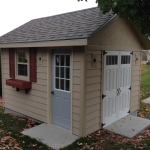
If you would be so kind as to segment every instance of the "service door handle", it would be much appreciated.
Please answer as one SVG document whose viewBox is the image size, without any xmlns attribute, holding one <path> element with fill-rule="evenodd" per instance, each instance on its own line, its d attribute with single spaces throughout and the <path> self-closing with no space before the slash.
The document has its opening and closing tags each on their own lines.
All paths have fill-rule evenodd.
<svg viewBox="0 0 150 150">
<path fill-rule="evenodd" d="M 54 91 L 52 91 L 51 94 L 54 94 Z"/>
<path fill-rule="evenodd" d="M 119 94 L 119 89 L 117 89 L 117 97 Z"/>
<path fill-rule="evenodd" d="M 120 87 L 119 90 L 119 94 L 120 96 L 121 91 Z"/>
</svg>

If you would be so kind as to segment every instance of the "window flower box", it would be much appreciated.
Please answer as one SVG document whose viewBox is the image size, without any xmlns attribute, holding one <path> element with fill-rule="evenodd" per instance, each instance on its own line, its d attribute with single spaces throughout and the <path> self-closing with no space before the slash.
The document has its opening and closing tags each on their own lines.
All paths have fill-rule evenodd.
<svg viewBox="0 0 150 150">
<path fill-rule="evenodd" d="M 14 79 L 7 79 L 6 81 L 6 85 L 11 86 L 15 88 L 16 88 L 16 89 L 18 92 L 21 88 L 21 90 L 25 90 L 25 93 L 28 93 L 28 90 L 31 89 L 32 85 L 31 82 L 22 80 Z"/>
</svg>

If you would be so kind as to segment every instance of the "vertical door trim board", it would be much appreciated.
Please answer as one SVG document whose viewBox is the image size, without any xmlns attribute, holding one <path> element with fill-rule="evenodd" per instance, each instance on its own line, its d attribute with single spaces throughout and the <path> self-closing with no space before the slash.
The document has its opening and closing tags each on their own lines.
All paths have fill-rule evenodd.
<svg viewBox="0 0 150 150">
<path fill-rule="evenodd" d="M 51 64 L 52 66 L 51 62 L 52 64 L 51 60 L 52 62 L 51 58 L 52 59 L 51 53 L 51 49 L 49 48 L 47 48 L 47 123 L 50 124 L 51 124 L 51 118 L 52 110 L 51 106 L 52 108 L 51 103 L 51 96 L 50 92 L 51 94 L 50 90 L 51 92 L 51 85 L 52 87 L 51 83 L 52 85 L 51 79 L 52 81 L 51 75 L 52 71 Z"/>
<path fill-rule="evenodd" d="M 140 55 L 141 59 L 140 64 L 140 78 L 139 82 L 141 85 L 141 69 L 142 71 L 141 67 L 142 57 L 142 51 L 140 51 L 141 54 Z M 139 101 L 139 106 L 138 106 L 140 109 L 140 96 L 141 86 L 139 86 L 139 98 L 138 103 Z M 134 52 L 133 51 L 132 59 L 133 59 Z M 132 61 L 132 62 L 133 62 L 134 61 Z"/>
<path fill-rule="evenodd" d="M 101 91 L 100 100 L 101 104 L 100 102 L 101 108 L 100 106 L 101 110 L 100 123 L 100 128 L 102 128 L 101 124 L 104 122 L 102 122 L 103 120 L 103 102 L 102 95 L 104 91 L 104 84 L 103 86 L 104 82 L 104 58 L 103 51 L 105 50 L 101 50 L 102 54 L 101 53 L 102 57 L 102 61 L 101 66 L 102 64 L 101 68 L 102 72 L 101 75 L 102 73 L 101 78 Z"/>
<path fill-rule="evenodd" d="M 86 64 L 87 52 L 87 48 L 85 45 L 83 48 L 83 52 L 81 62 L 82 60 L 81 71 L 81 82 L 82 80 L 81 85 L 81 90 L 80 88 L 81 92 L 81 94 L 80 101 L 81 99 L 80 108 L 80 116 L 81 116 L 80 120 L 81 118 L 80 123 L 80 136 L 85 136 L 86 134 L 86 111 L 85 113 L 86 109 L 86 103 L 85 98 L 86 94 L 85 96 L 86 87 L 86 83 L 85 85 L 86 81 L 86 75 L 87 71 L 86 73 L 87 70 L 85 64 Z"/>
<path fill-rule="evenodd" d="M 133 54 L 129 55 L 131 56 L 130 59 L 131 63 L 129 64 L 131 65 L 130 68 L 130 88 L 131 86 L 130 95 L 130 99 L 129 106 L 130 104 L 129 108 L 129 112 L 130 110 L 131 111 L 131 97 L 132 83 L 132 76 L 133 62 Z M 119 51 L 122 52 L 131 52 L 133 51 Z M 134 53 L 135 52 L 133 52 L 133 53 Z M 120 65 L 121 65 L 121 64 L 120 63 Z M 131 113 L 131 112 L 130 112 L 130 113 Z"/>
<path fill-rule="evenodd" d="M 131 79 L 132 79 L 133 69 L 132 71 L 133 67 L 133 57 L 135 57 L 135 53 L 139 51 L 133 51 L 132 60 L 131 73 Z M 140 76 L 139 83 L 141 83 L 141 61 L 140 64 Z M 138 106 L 139 104 L 138 108 L 140 105 L 140 85 L 139 87 L 139 96 L 138 94 L 139 98 L 139 100 L 138 101 L 139 103 Z M 131 93 L 130 96 L 130 114 L 132 112 L 131 109 Z M 132 80 L 131 81 L 131 92 L 132 90 Z M 140 50 L 141 56 L 143 55 L 142 54 Z M 142 57 L 141 59 L 142 62 Z"/>
<path fill-rule="evenodd" d="M 71 106 L 69 107 L 71 107 L 70 111 L 71 115 L 70 113 L 70 120 L 71 118 L 70 122 L 71 120 L 70 125 L 70 131 L 72 135 L 73 133 L 73 105 L 72 107 L 73 103 L 73 69 L 74 69 L 73 66 L 73 47 L 71 47 L 71 55 L 70 53 L 71 58 L 71 62 L 70 67 L 72 67 L 72 69 L 70 69 L 71 71 L 70 75 L 71 79 L 70 78 L 70 83 L 71 87 L 70 85 L 71 90 L 70 88 L 71 94 L 70 92 L 71 96 Z"/>
<path fill-rule="evenodd" d="M 3 61 L 2 63 L 3 57 L 3 53 L 4 49 L 1 49 L 1 71 L 2 85 L 2 103 L 3 109 L 5 105 L 4 94 L 4 81 L 3 68 L 3 64 L 2 66 Z"/>
</svg>

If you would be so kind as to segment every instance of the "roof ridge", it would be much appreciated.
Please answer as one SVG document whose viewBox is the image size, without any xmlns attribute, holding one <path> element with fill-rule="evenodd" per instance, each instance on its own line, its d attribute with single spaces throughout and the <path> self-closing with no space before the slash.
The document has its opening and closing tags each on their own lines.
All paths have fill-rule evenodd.
<svg viewBox="0 0 150 150">
<path fill-rule="evenodd" d="M 53 17 L 58 16 L 69 14 L 83 11 L 93 9 L 98 8 L 98 5 L 97 7 L 93 7 L 79 10 L 67 12 L 66 13 L 62 13 L 55 15 L 53 15 L 45 17 L 38 18 L 32 19 L 30 21 L 42 19 Z"/>
</svg>

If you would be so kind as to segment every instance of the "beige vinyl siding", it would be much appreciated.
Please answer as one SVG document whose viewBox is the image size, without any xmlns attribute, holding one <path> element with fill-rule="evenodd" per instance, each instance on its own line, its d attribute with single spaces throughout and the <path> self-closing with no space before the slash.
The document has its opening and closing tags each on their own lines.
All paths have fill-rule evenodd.
<svg viewBox="0 0 150 150">
<path fill-rule="evenodd" d="M 130 23 L 124 19 L 117 17 L 116 17 L 113 19 L 98 31 L 90 38 L 89 37 L 88 44 L 90 46 L 98 46 L 102 47 L 97 49 L 106 50 L 110 50 L 114 51 L 116 50 L 129 51 L 133 51 L 142 50 L 143 47 L 142 47 L 141 43 L 138 38 L 134 31 L 130 25 Z"/>
<path fill-rule="evenodd" d="M 37 81 L 36 83 L 32 83 L 32 88 L 27 95 L 24 90 L 20 90 L 18 93 L 15 88 L 6 85 L 6 79 L 10 79 L 9 74 L 9 50 L 7 49 L 3 49 L 2 52 L 2 58 L 3 66 L 2 64 L 3 74 L 3 95 L 4 107 L 5 107 L 12 110 L 24 115 L 28 116 L 35 119 L 39 120 L 43 122 L 47 122 L 47 68 L 47 52 L 46 48 L 38 48 L 37 53 Z M 41 57 L 41 61 L 39 61 L 39 57 Z"/>
<path fill-rule="evenodd" d="M 141 67 L 141 52 L 139 51 L 135 51 L 137 52 L 133 52 L 132 61 L 132 69 L 131 76 L 132 74 L 131 81 L 131 94 L 130 98 L 131 96 L 130 105 L 130 112 L 132 112 L 138 109 L 139 109 L 139 105 L 140 93 L 140 81 L 141 75 L 140 71 Z M 138 60 L 135 59 L 137 58 Z"/>
<path fill-rule="evenodd" d="M 100 118 L 101 106 L 100 102 L 101 98 L 101 71 L 102 73 L 101 66 L 101 62 L 102 64 L 101 57 L 101 51 L 99 50 L 100 51 L 89 49 L 87 51 L 86 58 L 87 56 L 86 63 L 86 117 L 86 134 L 89 134 L 99 129 L 100 129 Z M 93 66 L 92 63 L 92 54 L 96 54 L 96 66 Z"/>
<path fill-rule="evenodd" d="M 83 81 L 82 73 L 83 69 L 82 71 L 83 61 L 83 48 L 85 47 L 74 47 L 73 52 L 73 70 L 72 77 L 73 75 L 72 84 L 73 82 L 72 89 L 72 133 L 79 136 L 83 136 L 81 134 L 81 118 L 82 114 L 81 113 L 81 109 L 83 109 L 81 105 L 82 101 L 83 89 L 82 87 Z"/>
</svg>

